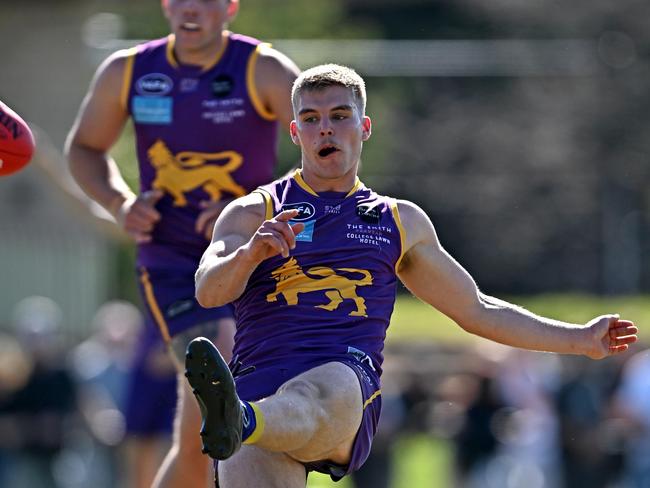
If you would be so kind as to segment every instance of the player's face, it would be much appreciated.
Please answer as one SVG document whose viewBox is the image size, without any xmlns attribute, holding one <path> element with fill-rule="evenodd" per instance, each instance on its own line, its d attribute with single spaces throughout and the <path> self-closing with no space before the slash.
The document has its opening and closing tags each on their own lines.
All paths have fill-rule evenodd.
<svg viewBox="0 0 650 488">
<path fill-rule="evenodd" d="M 291 122 L 290 130 L 293 142 L 301 147 L 303 172 L 306 181 L 317 191 L 331 190 L 336 191 L 346 191 L 351 188 L 355 180 L 363 142 L 370 138 L 371 128 L 370 119 L 362 113 L 356 101 L 352 89 L 340 86 L 332 86 L 316 91 L 304 91 L 297 97 L 294 109 L 295 120 Z"/>
<path fill-rule="evenodd" d="M 220 38 L 226 23 L 234 17 L 237 12 L 239 4 L 238 0 L 163 0 L 163 9 L 172 30 L 176 37 L 176 45 L 189 49 L 200 49 Z"/>
</svg>

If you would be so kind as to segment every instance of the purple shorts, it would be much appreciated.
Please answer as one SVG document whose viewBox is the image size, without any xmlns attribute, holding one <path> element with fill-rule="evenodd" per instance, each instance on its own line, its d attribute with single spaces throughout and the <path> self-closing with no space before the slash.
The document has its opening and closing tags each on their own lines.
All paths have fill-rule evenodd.
<svg viewBox="0 0 650 488">
<path fill-rule="evenodd" d="M 148 325 L 139 339 L 135 356 L 129 375 L 125 409 L 126 431 L 128 435 L 147 436 L 165 435 L 172 433 L 172 428 L 177 396 L 177 375 L 175 369 L 155 367 L 161 362 L 155 357 L 166 359 L 167 349 L 156 329 Z"/>
<path fill-rule="evenodd" d="M 128 434 L 145 435 L 167 434 L 171 432 L 177 399 L 177 387 L 176 370 L 170 369 L 163 371 L 151 365 L 156 363 L 155 356 L 161 354 L 168 354 L 166 344 L 175 336 L 197 325 L 204 324 L 226 317 L 233 317 L 232 307 L 228 306 L 211 309 L 206 309 L 200 306 L 194 297 L 194 271 L 188 272 L 161 270 L 151 270 L 140 267 L 139 272 L 140 290 L 145 307 L 145 326 L 138 343 L 133 365 L 130 375 L 125 408 L 127 430 Z M 218 331 L 215 323 L 215 337 Z"/>
<path fill-rule="evenodd" d="M 233 317 L 234 313 L 231 305 L 207 309 L 200 306 L 195 298 L 194 270 L 187 271 L 155 270 L 139 267 L 139 276 L 140 290 L 146 309 L 146 326 L 152 326 L 158 331 L 165 342 L 169 342 L 170 338 L 194 326 L 227 317 Z"/>
<path fill-rule="evenodd" d="M 353 445 L 351 461 L 348 465 L 339 465 L 326 461 L 303 463 L 308 471 L 316 471 L 328 474 L 335 482 L 350 473 L 359 469 L 367 459 L 369 455 L 373 439 L 376 433 L 381 409 L 381 398 L 380 381 L 369 357 L 359 350 L 353 349 L 349 354 L 333 356 L 327 359 L 314 362 L 280 366 L 261 370 L 257 369 L 247 374 L 238 375 L 235 369 L 235 378 L 238 393 L 241 399 L 249 401 L 256 401 L 274 394 L 282 384 L 308 370 L 323 364 L 334 361 L 343 363 L 352 369 L 358 377 L 362 392 L 362 398 L 364 406 L 361 424 Z"/>
</svg>

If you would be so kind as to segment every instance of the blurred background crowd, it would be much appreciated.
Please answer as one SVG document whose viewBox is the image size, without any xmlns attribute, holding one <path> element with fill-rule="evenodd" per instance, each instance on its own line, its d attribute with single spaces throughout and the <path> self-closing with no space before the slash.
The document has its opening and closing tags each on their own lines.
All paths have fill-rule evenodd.
<svg viewBox="0 0 650 488">
<path fill-rule="evenodd" d="M 567 294 L 565 310 L 624 299 L 641 330 L 642 343 L 622 357 L 599 362 L 503 349 L 481 342 L 431 339 L 388 342 L 381 431 L 368 464 L 347 486 L 392 487 L 421 475 L 410 487 L 650 487 L 650 362 L 643 319 L 648 313 L 645 296 L 650 288 L 650 138 L 650 57 L 649 3 L 638 0 L 575 2 L 486 0 L 245 0 L 232 29 L 271 41 L 303 68 L 329 60 L 353 66 L 368 80 L 368 113 L 373 119 L 373 138 L 365 145 L 361 179 L 375 190 L 414 200 L 432 217 L 444 246 L 468 269 L 487 293 L 517 297 Z M 38 151 L 27 170 L 0 182 L 0 487 L 122 487 L 125 463 L 123 397 L 130 387 L 126 378 L 141 322 L 132 270 L 133 249 L 96 210 L 96 219 L 70 194 L 80 192 L 69 180 L 60 150 L 95 68 L 111 51 L 168 33 L 158 0 L 28 0 L 0 3 L 0 98 L 19 112 L 36 131 Z M 137 184 L 129 130 L 114 152 L 124 174 Z M 281 172 L 296 164 L 296 153 L 288 140 L 281 145 Z M 406 321 L 418 330 L 436 329 L 437 318 L 424 314 Z M 155 374 L 171 375 L 170 366 L 154 361 Z"/>
<path fill-rule="evenodd" d="M 350 488 L 446 487 L 484 488 L 650 487 L 650 351 L 638 345 L 629 354 L 598 362 L 579 357 L 567 357 L 517 350 L 482 340 L 463 344 L 394 342 L 387 348 L 383 389 L 383 408 L 379 431 L 368 463 L 342 486 Z M 0 486 L 26 488 L 108 488 L 128 486 L 131 453 L 126 449 L 124 400 L 129 386 L 128 373 L 143 320 L 136 305 L 116 299 L 100 306 L 88 327 L 87 338 L 72 347 L 65 347 L 63 310 L 52 299 L 32 295 L 15 305 L 10 325 L 0 339 Z M 173 367 L 151 361 L 152 374 L 174 378 Z"/>
</svg>

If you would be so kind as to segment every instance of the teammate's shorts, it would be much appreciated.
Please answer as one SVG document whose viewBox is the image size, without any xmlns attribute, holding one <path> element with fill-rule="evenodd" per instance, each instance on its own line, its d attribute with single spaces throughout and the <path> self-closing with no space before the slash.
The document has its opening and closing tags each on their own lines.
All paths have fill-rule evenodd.
<svg viewBox="0 0 650 488">
<path fill-rule="evenodd" d="M 231 305 L 207 309 L 200 306 L 195 297 L 194 269 L 184 272 L 168 270 L 151 270 L 140 266 L 139 271 L 140 290 L 146 309 L 146 317 L 147 327 L 153 325 L 167 343 L 172 337 L 194 326 L 223 318 L 235 316 Z"/>
<path fill-rule="evenodd" d="M 149 325 L 144 329 L 137 345 L 136 354 L 129 373 L 125 410 L 126 429 L 127 435 L 132 435 L 146 437 L 171 434 L 177 398 L 177 374 L 169 355 L 166 346 L 157 330 Z"/>
<path fill-rule="evenodd" d="M 171 432 L 177 401 L 177 385 L 176 372 L 168 355 L 167 345 L 171 338 L 195 326 L 215 322 L 213 338 L 218 334 L 216 320 L 233 316 L 232 306 L 227 306 L 209 309 L 202 308 L 195 299 L 194 278 L 193 272 L 183 272 L 165 270 L 150 270 L 140 267 L 139 274 L 140 290 L 145 308 L 145 326 L 138 343 L 126 397 L 125 414 L 128 434 L 145 435 L 167 434 Z M 166 359 L 169 368 L 160 367 Z"/>
<path fill-rule="evenodd" d="M 363 406 L 363 413 L 361 423 L 353 445 L 351 459 L 349 465 L 339 465 L 326 461 L 303 463 L 308 471 L 316 471 L 328 474 L 335 482 L 347 474 L 359 469 L 367 459 L 370 452 L 372 441 L 376 433 L 381 409 L 380 381 L 369 357 L 357 349 L 349 348 L 349 354 L 336 356 L 316 362 L 308 362 L 254 370 L 250 372 L 233 370 L 238 393 L 241 399 L 248 401 L 256 401 L 274 394 L 282 384 L 304 372 L 328 362 L 340 362 L 351 368 L 357 376 L 361 385 Z"/>
</svg>

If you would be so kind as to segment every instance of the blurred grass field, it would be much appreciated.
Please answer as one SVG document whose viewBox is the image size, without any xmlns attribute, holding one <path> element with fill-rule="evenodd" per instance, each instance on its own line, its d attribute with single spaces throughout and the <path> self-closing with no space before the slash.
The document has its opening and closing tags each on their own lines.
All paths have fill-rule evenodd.
<svg viewBox="0 0 650 488">
<path fill-rule="evenodd" d="M 650 322 L 649 296 L 605 297 L 576 294 L 548 294 L 527 297 L 501 297 L 511 302 L 522 306 L 538 314 L 570 322 L 583 323 L 598 315 L 608 313 L 619 313 L 621 317 L 635 322 L 639 328 L 640 340 L 646 343 L 650 342 L 650 333 L 644 325 Z M 393 481 L 392 479 L 391 488 L 446 488 L 453 485 L 450 468 L 452 463 L 450 446 L 447 442 L 422 434 L 402 437 L 396 440 Z M 449 319 L 414 297 L 405 294 L 398 297 L 390 328 L 388 332 L 387 344 L 428 340 L 455 344 L 470 343 L 476 338 L 464 331 Z M 311 473 L 307 488 L 354 488 L 354 484 L 347 478 L 335 484 L 326 475 Z"/>
<path fill-rule="evenodd" d="M 397 439 L 394 448 L 395 455 L 393 473 L 391 484 L 391 488 L 447 488 L 453 485 L 449 468 L 452 462 L 450 449 L 446 442 L 421 434 Z M 354 488 L 353 482 L 346 477 L 337 483 L 332 482 L 328 476 L 318 473 L 313 473 L 309 475 L 308 488 Z"/>
</svg>

